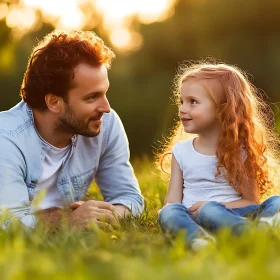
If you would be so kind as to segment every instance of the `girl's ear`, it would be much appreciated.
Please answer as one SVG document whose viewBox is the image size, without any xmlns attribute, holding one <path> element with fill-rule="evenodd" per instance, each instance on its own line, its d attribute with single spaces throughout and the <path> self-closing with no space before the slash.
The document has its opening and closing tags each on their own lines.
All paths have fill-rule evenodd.
<svg viewBox="0 0 280 280">
<path fill-rule="evenodd" d="M 45 95 L 45 101 L 48 108 L 51 112 L 56 113 L 60 113 L 62 109 L 62 98 L 56 95 L 49 93 Z"/>
</svg>

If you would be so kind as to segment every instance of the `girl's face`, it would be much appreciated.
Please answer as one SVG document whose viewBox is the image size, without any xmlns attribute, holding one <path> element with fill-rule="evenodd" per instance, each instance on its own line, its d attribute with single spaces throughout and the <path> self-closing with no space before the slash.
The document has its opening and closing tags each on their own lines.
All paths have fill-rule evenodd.
<svg viewBox="0 0 280 280">
<path fill-rule="evenodd" d="M 190 79 L 183 82 L 181 86 L 180 95 L 180 99 L 181 105 L 179 109 L 179 115 L 181 120 L 184 127 L 185 132 L 189 133 L 198 134 L 202 136 L 213 136 L 220 132 L 220 125 L 216 115 L 217 110 L 216 105 L 213 99 L 199 81 L 195 79 Z"/>
</svg>

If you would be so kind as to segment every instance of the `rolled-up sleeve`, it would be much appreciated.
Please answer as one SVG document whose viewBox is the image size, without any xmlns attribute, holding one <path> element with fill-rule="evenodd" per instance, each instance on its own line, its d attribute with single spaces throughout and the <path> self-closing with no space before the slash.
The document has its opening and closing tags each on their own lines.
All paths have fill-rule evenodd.
<svg viewBox="0 0 280 280">
<path fill-rule="evenodd" d="M 143 210 L 144 206 L 144 200 L 140 190 L 138 182 L 134 174 L 134 172 L 129 160 L 130 155 L 127 137 L 123 126 L 120 119 L 116 113 L 112 110 L 108 122 L 104 137 L 105 144 L 105 148 L 100 160 L 98 170 L 96 176 L 96 181 L 104 198 L 104 200 L 113 204 L 120 204 L 126 206 L 132 213 L 135 216 L 139 215 Z"/>
<path fill-rule="evenodd" d="M 26 165 L 24 157 L 19 149 L 10 138 L 0 133 L 0 208 L 0 214 L 3 222 L 3 218 L 5 222 L 1 225 L 3 229 L 7 228 L 9 224 L 13 219 L 17 219 L 21 221 L 21 223 L 28 227 L 34 227 L 36 223 L 36 217 L 31 213 L 31 209 L 29 199 L 28 190 L 24 180 L 25 175 Z"/>
</svg>

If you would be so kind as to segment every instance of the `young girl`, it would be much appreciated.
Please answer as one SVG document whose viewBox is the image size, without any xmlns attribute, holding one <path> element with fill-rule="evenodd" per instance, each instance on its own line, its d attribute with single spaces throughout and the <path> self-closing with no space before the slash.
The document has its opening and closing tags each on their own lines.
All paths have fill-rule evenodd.
<svg viewBox="0 0 280 280">
<path fill-rule="evenodd" d="M 227 227 L 237 234 L 241 233 L 250 223 L 252 219 L 259 219 L 271 224 L 280 221 L 280 196 L 274 196 L 259 204 L 263 195 L 274 188 L 275 175 L 274 171 L 276 164 L 277 156 L 276 152 L 278 143 L 266 113 L 272 111 L 258 96 L 258 92 L 241 70 L 234 66 L 223 64 L 197 63 L 183 69 L 176 80 L 178 90 L 174 95 L 178 98 L 180 123 L 166 145 L 163 156 L 175 142 L 172 149 L 171 176 L 164 206 L 159 215 L 159 223 L 163 231 L 176 235 L 181 229 L 186 231 L 186 241 L 193 247 L 206 244 L 206 238 L 210 237 L 204 229 L 214 232 L 223 227 Z M 182 136 L 181 129 L 182 125 L 186 133 L 184 141 L 176 142 Z"/>
</svg>

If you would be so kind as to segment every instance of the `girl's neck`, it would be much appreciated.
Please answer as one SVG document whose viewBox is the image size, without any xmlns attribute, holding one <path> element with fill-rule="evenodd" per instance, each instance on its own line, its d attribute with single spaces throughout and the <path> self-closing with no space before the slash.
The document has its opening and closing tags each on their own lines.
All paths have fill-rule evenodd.
<svg viewBox="0 0 280 280">
<path fill-rule="evenodd" d="M 196 151 L 202 154 L 207 155 L 216 155 L 217 147 L 219 139 L 219 135 L 214 135 L 210 137 L 208 136 L 207 138 L 200 135 L 194 140 L 193 144 Z"/>
</svg>

